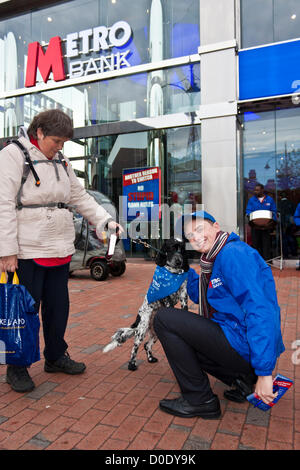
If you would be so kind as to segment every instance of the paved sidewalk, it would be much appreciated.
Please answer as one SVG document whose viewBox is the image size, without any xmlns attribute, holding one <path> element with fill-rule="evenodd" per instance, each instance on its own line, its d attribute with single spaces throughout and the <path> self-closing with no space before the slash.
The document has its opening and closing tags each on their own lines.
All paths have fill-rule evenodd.
<svg viewBox="0 0 300 470">
<path fill-rule="evenodd" d="M 43 371 L 43 360 L 32 366 L 31 373 L 37 388 L 29 394 L 17 394 L 5 382 L 5 366 L 0 366 L 0 449 L 61 450 L 77 449 L 82 450 L 102 449 L 107 450 L 160 449 L 171 450 L 232 449 L 300 449 L 300 306 L 299 302 L 300 286 L 300 273 L 290 269 L 274 271 L 282 314 L 282 329 L 286 350 L 279 360 L 277 371 L 295 380 L 294 385 L 271 411 L 266 413 L 247 404 L 235 404 L 224 399 L 223 392 L 227 387 L 211 377 L 213 389 L 221 399 L 222 419 L 210 421 L 199 418 L 184 419 L 165 414 L 158 409 L 158 401 L 166 396 L 177 397 L 179 390 L 160 345 L 156 343 L 155 354 L 160 361 L 155 364 L 148 364 L 142 347 L 139 353 L 139 369 L 134 372 L 128 371 L 127 366 L 132 340 L 108 354 L 102 354 L 102 348 L 109 340 L 117 327 L 129 325 L 135 318 L 154 271 L 154 263 L 128 262 L 126 274 L 119 278 L 110 277 L 106 282 L 96 282 L 89 277 L 88 271 L 77 272 L 75 277 L 70 280 L 71 309 L 67 337 L 71 356 L 88 364 L 86 372 L 80 376 L 69 376 L 62 374 L 48 374 Z M 299 338 L 299 347 L 294 343 Z"/>
</svg>

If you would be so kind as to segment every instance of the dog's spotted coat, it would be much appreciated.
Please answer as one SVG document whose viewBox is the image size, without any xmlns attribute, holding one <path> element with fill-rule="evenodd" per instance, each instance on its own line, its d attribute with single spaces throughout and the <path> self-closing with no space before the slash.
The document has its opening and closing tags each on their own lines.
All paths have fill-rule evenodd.
<svg viewBox="0 0 300 470">
<path fill-rule="evenodd" d="M 118 329 L 112 337 L 112 341 L 103 349 L 103 352 L 107 352 L 113 349 L 117 346 L 120 346 L 128 339 L 135 336 L 134 342 L 128 367 L 129 370 L 137 370 L 136 359 L 139 347 L 148 332 L 149 338 L 144 346 L 147 356 L 148 362 L 157 362 L 157 360 L 152 354 L 152 348 L 157 339 L 152 326 L 154 316 L 160 307 L 174 307 L 179 301 L 182 309 L 188 310 L 187 280 L 185 280 L 177 291 L 159 300 L 149 303 L 146 294 L 143 303 L 139 309 L 135 322 L 130 327 Z M 173 239 L 169 239 L 163 245 L 161 251 L 156 258 L 156 264 L 164 267 L 172 273 L 177 274 L 183 272 L 187 272 L 189 268 L 187 256 L 185 249 L 184 242 Z"/>
</svg>

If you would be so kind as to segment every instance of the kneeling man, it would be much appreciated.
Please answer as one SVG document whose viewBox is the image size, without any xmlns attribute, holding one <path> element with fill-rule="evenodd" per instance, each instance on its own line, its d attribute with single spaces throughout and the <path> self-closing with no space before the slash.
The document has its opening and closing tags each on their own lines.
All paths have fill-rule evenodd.
<svg viewBox="0 0 300 470">
<path fill-rule="evenodd" d="M 224 392 L 225 398 L 238 402 L 245 401 L 247 395 L 253 392 L 254 384 L 257 395 L 266 403 L 270 403 L 275 397 L 273 393 L 272 374 L 278 357 L 284 350 L 280 325 L 280 309 L 278 305 L 274 279 L 270 268 L 256 250 L 240 240 L 236 234 L 223 232 L 213 216 L 204 211 L 198 211 L 183 218 L 185 237 L 196 251 L 202 253 L 200 260 L 201 274 L 200 279 L 196 271 L 190 268 L 188 280 L 188 294 L 192 301 L 199 304 L 200 315 L 191 312 L 173 308 L 161 308 L 154 319 L 154 327 L 181 390 L 181 398 L 165 399 L 160 402 L 160 409 L 177 416 L 188 417 L 198 416 L 208 419 L 218 419 L 221 414 L 219 398 L 212 392 L 207 373 L 213 376 L 233 388 Z"/>
</svg>

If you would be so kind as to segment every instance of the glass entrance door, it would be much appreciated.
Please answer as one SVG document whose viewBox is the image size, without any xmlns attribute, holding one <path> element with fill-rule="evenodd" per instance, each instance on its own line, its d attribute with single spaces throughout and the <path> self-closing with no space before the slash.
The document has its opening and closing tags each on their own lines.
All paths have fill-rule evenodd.
<svg viewBox="0 0 300 470">
<path fill-rule="evenodd" d="M 281 223 L 281 234 L 279 222 L 276 227 L 272 234 L 272 257 L 280 255 L 282 241 L 283 258 L 292 258 L 297 256 L 297 245 L 300 245 L 300 234 L 293 220 L 295 209 L 300 200 L 300 140 L 298 131 L 300 123 L 300 111 L 298 107 L 287 109 L 279 109 L 263 112 L 244 112 L 243 129 L 243 156 L 244 178 L 244 211 L 249 200 L 253 195 L 255 187 L 258 183 L 264 185 L 264 192 L 274 199 Z M 251 231 L 247 222 L 245 226 L 246 241 L 251 244 Z"/>
</svg>

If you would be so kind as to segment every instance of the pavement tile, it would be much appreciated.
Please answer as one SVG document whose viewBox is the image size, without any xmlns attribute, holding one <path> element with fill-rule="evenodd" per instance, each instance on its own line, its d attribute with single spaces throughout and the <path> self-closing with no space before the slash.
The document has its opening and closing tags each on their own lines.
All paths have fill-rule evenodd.
<svg viewBox="0 0 300 470">
<path fill-rule="evenodd" d="M 142 417 L 138 416 L 129 415 L 123 422 L 122 425 L 117 428 L 112 436 L 113 439 L 116 439 L 122 441 L 133 441 L 133 440 L 143 427 L 147 421 L 147 418 Z"/>
<path fill-rule="evenodd" d="M 266 450 L 293 450 L 293 445 L 288 443 L 269 440 L 268 439 L 266 446 Z"/>
<path fill-rule="evenodd" d="M 263 411 L 258 408 L 253 408 L 255 407 L 250 406 L 247 413 L 246 422 L 247 424 L 251 424 L 259 426 L 263 426 L 267 427 L 269 425 L 270 415 L 270 411 L 266 411 L 266 412 Z M 280 401 L 278 404 L 279 405 Z"/>
<path fill-rule="evenodd" d="M 210 448 L 213 450 L 237 450 L 239 445 L 239 437 L 226 434 L 227 433 L 217 433 L 214 438 Z"/>
<path fill-rule="evenodd" d="M 300 433 L 296 432 L 294 434 L 294 450 L 300 450 Z"/>
<path fill-rule="evenodd" d="M 127 450 L 150 450 L 155 449 L 157 444 L 161 437 L 161 434 L 157 433 L 142 431 L 136 435 L 136 436 L 132 443 L 128 446 Z"/>
<path fill-rule="evenodd" d="M 42 383 L 38 386 L 31 392 L 27 394 L 27 397 L 33 399 L 37 400 L 44 396 L 45 395 L 50 391 L 51 391 L 56 388 L 58 384 L 53 382 L 49 382 L 51 381 L 47 382 L 44 382 Z"/>
<path fill-rule="evenodd" d="M 6 421 L 0 425 L 0 430 L 5 431 L 15 432 L 25 424 L 32 421 L 36 416 L 39 412 L 28 408 L 23 410 L 19 413 L 10 418 Z"/>
<path fill-rule="evenodd" d="M 7 438 L 11 435 L 11 433 L 7 431 L 4 431 L 0 429 L 0 448 L 2 448 L 1 443 L 1 442 Z"/>
<path fill-rule="evenodd" d="M 60 416 L 52 422 L 47 426 L 43 428 L 42 429 L 41 433 L 43 437 L 43 439 L 48 441 L 51 442 L 55 441 L 59 437 L 67 431 L 68 431 L 70 427 L 74 424 L 76 420 L 75 419 L 63 416 Z"/>
<path fill-rule="evenodd" d="M 134 408 L 134 407 L 130 405 L 122 404 L 118 403 L 110 412 L 106 414 L 104 418 L 101 421 L 102 424 L 107 424 L 113 426 L 120 426 L 127 416 L 131 413 Z"/>
<path fill-rule="evenodd" d="M 131 404 L 137 406 L 138 406 L 149 393 L 149 390 L 146 388 L 140 388 L 138 383 L 138 386 L 133 389 L 125 395 L 122 401 L 122 403 Z"/>
<path fill-rule="evenodd" d="M 82 439 L 82 435 L 80 434 L 68 431 L 62 435 L 55 441 L 46 448 L 49 450 L 70 450 L 74 448 L 78 442 Z"/>
<path fill-rule="evenodd" d="M 284 419 L 271 416 L 270 421 L 269 430 L 268 428 L 269 438 L 272 440 L 283 442 L 292 443 L 293 441 L 293 420 Z"/>
<path fill-rule="evenodd" d="M 174 418 L 172 415 L 167 414 L 163 412 L 159 409 L 157 409 L 153 414 L 149 420 L 147 422 L 144 427 L 145 432 L 146 431 L 158 433 L 164 433 L 167 429 Z"/>
<path fill-rule="evenodd" d="M 47 426 L 49 424 L 64 413 L 66 407 L 61 405 L 55 404 L 51 404 L 53 405 L 47 405 L 40 411 L 38 411 L 38 413 L 31 421 L 32 423 L 39 424 L 43 426 Z"/>
<path fill-rule="evenodd" d="M 211 443 L 200 439 L 187 439 L 183 447 L 182 446 L 182 450 L 209 450 L 211 445 Z"/>
<path fill-rule="evenodd" d="M 146 396 L 138 406 L 134 409 L 133 414 L 135 415 L 147 417 L 153 416 L 152 415 L 157 408 L 158 406 L 158 400 L 156 397 L 152 397 Z"/>
<path fill-rule="evenodd" d="M 185 428 L 181 428 L 179 425 L 178 427 L 174 428 L 169 427 L 163 434 L 157 445 L 157 449 L 168 450 L 181 450 L 189 436 L 189 432 Z"/>
<path fill-rule="evenodd" d="M 32 402 L 31 400 L 21 396 L 22 397 L 16 400 L 15 400 L 10 404 L 6 406 L 1 409 L 1 416 L 7 417 L 9 418 L 16 415 L 17 414 L 21 411 L 30 406 Z M 20 397 L 19 393 L 14 392 L 14 394 Z"/>
<path fill-rule="evenodd" d="M 194 426 L 191 432 L 190 438 L 193 439 L 200 439 L 206 442 L 211 442 L 213 439 L 217 431 L 218 427 L 220 423 L 220 420 L 206 420 L 199 418 Z"/>
<path fill-rule="evenodd" d="M 76 449 L 83 450 L 95 450 L 100 449 L 101 445 L 110 437 L 114 430 L 113 426 L 109 426 L 100 424 L 95 427 L 82 439 L 76 444 Z"/>
<path fill-rule="evenodd" d="M 253 425 L 249 424 L 245 424 L 245 425 L 242 431 L 240 441 L 242 445 L 249 447 L 254 449 L 261 450 L 265 449 L 267 434 L 267 428 L 260 426 Z"/>
<path fill-rule="evenodd" d="M 101 451 L 110 450 L 116 450 L 116 449 L 120 450 L 124 450 L 126 449 L 128 445 L 128 441 L 124 441 L 117 439 L 108 439 L 100 448 Z"/>
<path fill-rule="evenodd" d="M 70 407 L 64 411 L 63 415 L 69 417 L 78 419 L 79 418 L 85 413 L 91 409 L 97 402 L 97 400 L 95 399 L 87 398 L 83 396 L 84 397 L 79 397 L 78 401 L 75 403 Z"/>
<path fill-rule="evenodd" d="M 227 411 L 226 411 L 223 416 L 219 426 L 218 431 L 226 432 L 237 435 L 240 435 L 245 421 L 245 416 L 244 414 Z"/>
<path fill-rule="evenodd" d="M 0 442 L 0 448 L 8 450 L 18 450 L 23 444 L 29 440 L 35 435 L 41 431 L 41 426 L 29 423 L 27 423 L 19 429 L 5 438 L 5 439 Z"/>
</svg>

